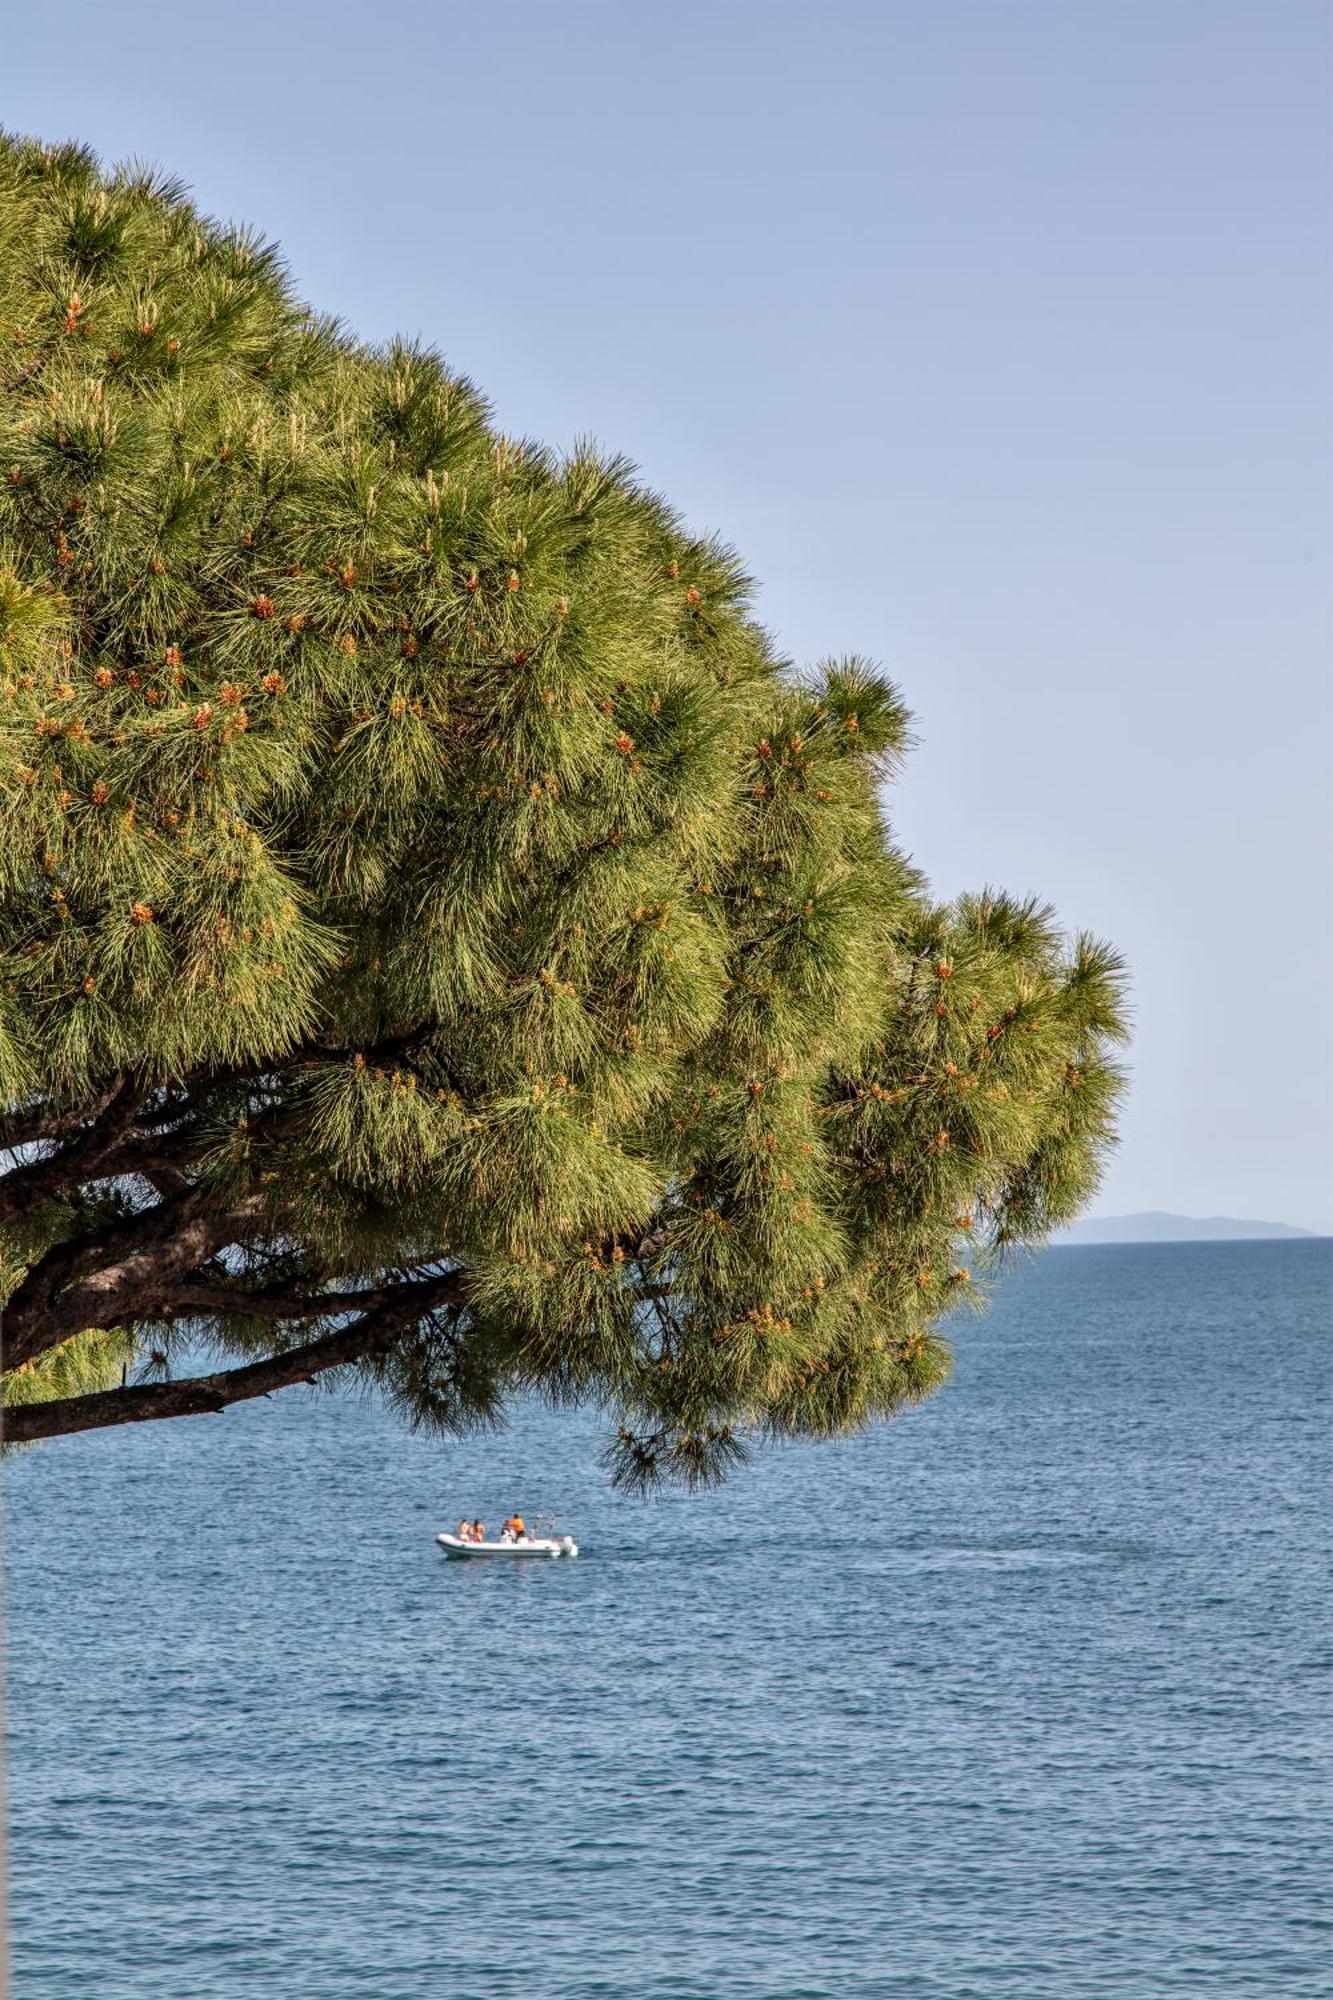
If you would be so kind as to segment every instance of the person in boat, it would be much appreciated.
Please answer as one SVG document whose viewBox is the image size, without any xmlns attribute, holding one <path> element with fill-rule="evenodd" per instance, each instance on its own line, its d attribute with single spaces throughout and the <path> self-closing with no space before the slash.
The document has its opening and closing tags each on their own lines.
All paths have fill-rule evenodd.
<svg viewBox="0 0 1333 2000">
<path fill-rule="evenodd" d="M 456 1531 L 456 1539 L 466 1542 L 471 1540 L 472 1532 L 469 1522 L 464 1518 L 460 1522 Z"/>
<path fill-rule="evenodd" d="M 478 1519 L 474 1519 L 470 1539 L 476 1543 L 484 1543 L 486 1535 L 485 1525 Z"/>
<path fill-rule="evenodd" d="M 516 1512 L 504 1523 L 504 1534 L 507 1541 L 522 1540 L 526 1538 L 526 1526 L 522 1516 Z"/>
</svg>

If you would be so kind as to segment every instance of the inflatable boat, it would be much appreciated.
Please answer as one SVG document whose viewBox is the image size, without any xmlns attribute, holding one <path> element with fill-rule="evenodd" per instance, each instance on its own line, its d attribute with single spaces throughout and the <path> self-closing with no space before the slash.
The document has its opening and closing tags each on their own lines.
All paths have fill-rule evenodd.
<svg viewBox="0 0 1333 2000">
<path fill-rule="evenodd" d="M 534 1557 L 573 1557 L 578 1555 L 578 1545 L 571 1536 L 551 1537 L 519 1537 L 506 1540 L 466 1541 L 447 1533 L 439 1533 L 436 1538 L 447 1559 L 466 1561 L 498 1558 L 512 1560 Z"/>
</svg>

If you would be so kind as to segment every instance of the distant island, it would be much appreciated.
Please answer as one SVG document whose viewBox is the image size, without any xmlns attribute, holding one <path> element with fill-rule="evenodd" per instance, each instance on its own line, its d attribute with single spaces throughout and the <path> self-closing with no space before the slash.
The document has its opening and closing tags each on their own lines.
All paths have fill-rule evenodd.
<svg viewBox="0 0 1333 2000">
<path fill-rule="evenodd" d="M 1053 1234 L 1052 1244 L 1094 1244 L 1310 1238 L 1315 1232 L 1281 1223 L 1220 1217 L 1196 1218 L 1159 1211 L 1150 1211 L 1123 1216 L 1086 1219 Z"/>
</svg>

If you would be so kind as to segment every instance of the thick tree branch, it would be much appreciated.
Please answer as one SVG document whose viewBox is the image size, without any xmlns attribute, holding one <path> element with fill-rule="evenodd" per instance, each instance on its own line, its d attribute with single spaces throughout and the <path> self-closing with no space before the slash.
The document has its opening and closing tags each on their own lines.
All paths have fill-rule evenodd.
<svg viewBox="0 0 1333 2000">
<path fill-rule="evenodd" d="M 174 1286 L 163 1317 L 197 1318 L 208 1315 L 263 1318 L 278 1321 L 301 1319 L 310 1320 L 366 1310 L 391 1302 L 400 1288 L 380 1286 L 334 1293 L 299 1284 L 267 1286 L 251 1289 L 242 1284 L 191 1282 Z"/>
<path fill-rule="evenodd" d="M 222 1068 L 202 1067 L 157 1085 L 132 1084 L 121 1077 L 81 1109 L 56 1112 L 38 1105 L 0 1128 L 0 1154 L 18 1152 L 37 1143 L 58 1142 L 57 1150 L 36 1160 L 20 1159 L 0 1170 L 0 1222 L 19 1216 L 36 1203 L 86 1183 L 136 1173 L 169 1174 L 193 1163 L 203 1145 L 192 1128 L 174 1132 L 157 1130 L 163 1117 L 179 1119 L 200 1106 L 191 1087 L 201 1090 L 204 1104 L 210 1090 L 222 1090 L 361 1054 L 372 1065 L 403 1061 L 419 1050 L 435 1031 L 433 1022 L 359 1048 L 311 1041 L 273 1058 Z M 266 1105 L 251 1123 L 254 1138 L 273 1139 L 292 1118 L 291 1108 L 280 1103 Z M 174 1090 L 185 1093 L 177 1104 L 154 1104 L 157 1095 Z"/>
<path fill-rule="evenodd" d="M 58 1245 L 33 1267 L 11 1297 L 5 1310 L 5 1367 L 21 1366 L 80 1330 L 112 1327 L 134 1319 L 150 1318 L 169 1301 L 175 1283 L 189 1276 L 200 1264 L 254 1227 L 269 1210 L 269 1197 L 257 1191 L 221 1210 L 209 1210 L 192 1190 L 173 1201 L 164 1201 L 94 1237 Z"/>
<path fill-rule="evenodd" d="M 436 1022 L 419 1023 L 409 1031 L 372 1042 L 352 1040 L 329 1042 L 313 1039 L 299 1043 L 283 1054 L 225 1067 L 203 1065 L 174 1080 L 181 1085 L 201 1084 L 211 1087 L 257 1080 L 299 1069 L 343 1060 L 360 1053 L 368 1064 L 385 1064 L 404 1059 L 418 1052 L 436 1032 Z"/>
<path fill-rule="evenodd" d="M 255 1192 L 224 1206 L 191 1183 L 187 1172 L 214 1140 L 192 1123 L 176 1135 L 142 1130 L 161 1116 L 160 1104 L 140 1112 L 150 1092 L 123 1082 L 83 1133 L 52 1158 L 23 1164 L 0 1181 L 0 1220 L 65 1187 L 138 1174 L 162 1196 L 152 1207 L 116 1219 L 106 1227 L 54 1245 L 30 1268 L 10 1299 L 5 1317 L 5 1366 L 21 1366 L 80 1330 L 111 1327 L 133 1319 L 181 1316 L 177 1287 L 218 1251 L 248 1234 L 271 1210 L 271 1197 Z M 248 1139 L 265 1148 L 294 1135 L 307 1119 L 306 1106 L 278 1101 L 261 1109 L 248 1121 Z M 378 1044 L 379 1053 L 401 1055 L 410 1037 Z M 210 1309 L 245 1311 L 243 1304 L 215 1298 Z M 351 1297 L 345 1306 L 326 1310 L 358 1310 L 362 1302 Z M 297 1306 L 294 1296 L 288 1318 L 313 1311 Z M 332 1052 L 320 1049 L 319 1060 L 328 1060 Z"/>
<path fill-rule="evenodd" d="M 431 1278 L 403 1283 L 382 1294 L 377 1305 L 344 1327 L 308 1343 L 240 1367 L 173 1382 L 140 1385 L 74 1397 L 11 1406 L 3 1412 L 3 1441 L 7 1446 L 137 1421 L 220 1412 L 235 1402 L 252 1399 L 361 1360 L 388 1347 L 430 1312 L 463 1303 L 467 1294 L 464 1273 L 453 1271 Z"/>
<path fill-rule="evenodd" d="M 118 1077 L 87 1104 L 78 1108 L 56 1111 L 44 1103 L 30 1107 L 6 1121 L 0 1128 L 0 1153 L 10 1152 L 35 1143 L 62 1139 L 98 1118 L 117 1097 L 124 1087 L 124 1078 Z"/>
<path fill-rule="evenodd" d="M 0 1223 L 18 1216 L 34 1205 L 65 1188 L 101 1176 L 128 1140 L 148 1092 L 143 1085 L 126 1082 L 102 1102 L 89 1125 L 53 1155 L 15 1165 L 0 1180 Z"/>
</svg>

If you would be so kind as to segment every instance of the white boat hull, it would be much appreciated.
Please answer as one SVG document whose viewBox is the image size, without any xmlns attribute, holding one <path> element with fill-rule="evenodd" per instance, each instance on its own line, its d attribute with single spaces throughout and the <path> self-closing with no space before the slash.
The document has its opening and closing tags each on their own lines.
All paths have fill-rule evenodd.
<svg viewBox="0 0 1333 2000">
<path fill-rule="evenodd" d="M 548 1538 L 525 1538 L 508 1541 L 470 1542 L 446 1533 L 438 1533 L 436 1539 L 448 1559 L 466 1561 L 494 1559 L 520 1560 L 537 1557 L 552 1558 L 577 1556 L 578 1548 L 572 1537 Z"/>
</svg>

